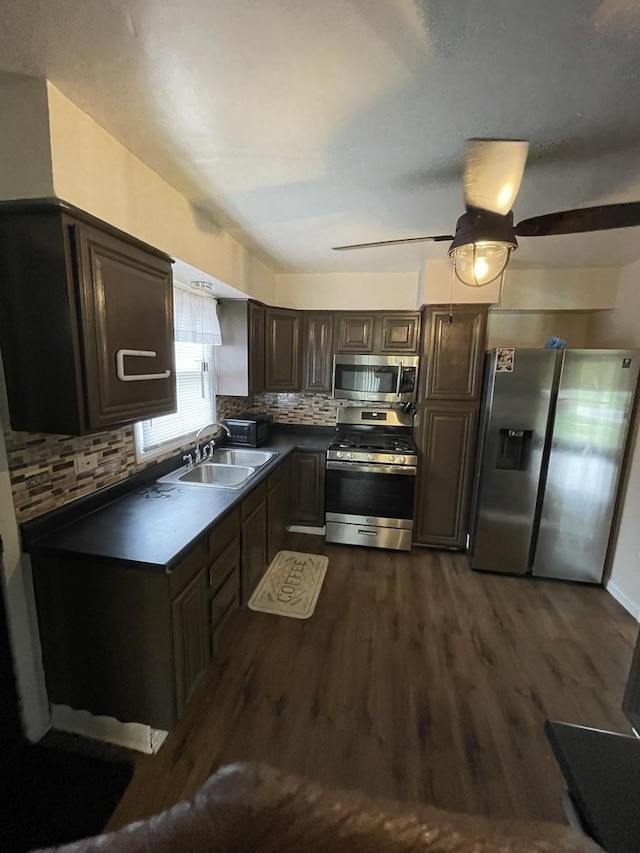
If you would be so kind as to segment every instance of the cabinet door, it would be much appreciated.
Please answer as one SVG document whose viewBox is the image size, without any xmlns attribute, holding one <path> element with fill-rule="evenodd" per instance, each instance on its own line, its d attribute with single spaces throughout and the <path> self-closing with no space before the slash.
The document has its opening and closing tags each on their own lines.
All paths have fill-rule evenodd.
<svg viewBox="0 0 640 853">
<path fill-rule="evenodd" d="M 299 391 L 301 386 L 300 355 L 300 314 L 296 311 L 268 308 L 266 312 L 266 351 L 265 390 L 278 392 Z"/>
<path fill-rule="evenodd" d="M 94 430 L 176 411 L 176 387 L 174 357 L 172 276 L 170 264 L 116 237 L 85 224 L 71 226 L 77 256 L 88 425 Z M 117 366 L 118 353 L 123 358 L 120 375 Z M 149 353 L 145 356 L 126 354 L 127 351 Z"/>
<path fill-rule="evenodd" d="M 281 479 L 273 488 L 269 490 L 267 500 L 268 526 L 267 565 L 271 562 L 277 553 L 282 547 L 285 539 L 287 527 L 287 507 L 288 495 L 285 481 Z"/>
<path fill-rule="evenodd" d="M 335 318 L 335 352 L 369 353 L 373 351 L 375 314 L 360 314 L 348 312 L 337 314 Z"/>
<path fill-rule="evenodd" d="M 305 327 L 303 341 L 304 364 L 303 369 L 303 391 L 330 393 L 332 389 L 333 337 L 333 315 L 328 313 L 314 313 L 305 314 Z"/>
<path fill-rule="evenodd" d="M 312 526 L 322 526 L 325 522 L 325 454 L 318 451 L 299 451 L 294 454 L 293 461 L 293 473 L 291 523 Z"/>
<path fill-rule="evenodd" d="M 248 306 L 248 367 L 249 377 L 248 382 L 249 394 L 263 393 L 265 385 L 265 310 L 262 305 L 249 301 Z"/>
<path fill-rule="evenodd" d="M 242 575 L 242 602 L 245 606 L 254 590 L 265 571 L 267 564 L 267 501 L 262 501 L 256 509 L 241 524 Z"/>
<path fill-rule="evenodd" d="M 419 544 L 455 548 L 464 548 L 465 540 L 477 425 L 477 405 L 453 404 L 425 405 L 421 412 L 421 423 L 419 439 L 420 453 L 415 514 L 414 541 Z"/>
<path fill-rule="evenodd" d="M 420 320 L 420 313 L 416 313 L 382 315 L 379 319 L 379 341 L 376 347 L 376 351 L 386 354 L 403 353 L 417 353 L 419 344 Z"/>
<path fill-rule="evenodd" d="M 427 310 L 426 360 L 426 376 L 425 399 L 430 400 L 455 400 L 474 401 L 480 399 L 483 355 L 485 347 L 487 306 L 454 306 L 452 323 L 448 308 L 436 308 Z"/>
<path fill-rule="evenodd" d="M 207 572 L 204 567 L 172 603 L 177 709 L 180 716 L 206 672 L 209 656 L 208 593 L 208 583 Z"/>
</svg>

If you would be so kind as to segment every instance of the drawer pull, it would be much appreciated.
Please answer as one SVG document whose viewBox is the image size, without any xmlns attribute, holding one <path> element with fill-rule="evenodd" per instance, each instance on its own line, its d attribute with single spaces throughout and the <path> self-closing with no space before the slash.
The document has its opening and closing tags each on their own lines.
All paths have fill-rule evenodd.
<svg viewBox="0 0 640 853">
<path fill-rule="evenodd" d="M 368 530 L 362 529 L 358 529 L 358 531 L 357 531 L 359 535 L 363 535 L 376 537 L 378 535 L 378 531 Z"/>
</svg>

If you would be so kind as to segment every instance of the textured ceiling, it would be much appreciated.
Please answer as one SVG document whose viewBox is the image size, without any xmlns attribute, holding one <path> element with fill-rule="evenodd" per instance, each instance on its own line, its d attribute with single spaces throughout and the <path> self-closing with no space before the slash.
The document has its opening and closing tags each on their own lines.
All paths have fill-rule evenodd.
<svg viewBox="0 0 640 853">
<path fill-rule="evenodd" d="M 446 246 L 422 245 L 334 254 L 331 245 L 434 233 L 451 233 L 462 206 L 460 156 L 465 138 L 477 135 L 531 139 L 531 155 L 515 210 L 516 220 L 557 209 L 640 199 L 640 4 L 632 0 L 263 0 L 182 0 L 181 4 L 148 0 L 2 0 L 0 70 L 44 76 L 194 203 L 213 212 L 219 223 L 278 271 L 415 271 L 425 258 L 446 257 Z M 640 256 L 639 228 L 599 235 L 523 239 L 514 261 L 521 265 L 617 265 Z"/>
</svg>

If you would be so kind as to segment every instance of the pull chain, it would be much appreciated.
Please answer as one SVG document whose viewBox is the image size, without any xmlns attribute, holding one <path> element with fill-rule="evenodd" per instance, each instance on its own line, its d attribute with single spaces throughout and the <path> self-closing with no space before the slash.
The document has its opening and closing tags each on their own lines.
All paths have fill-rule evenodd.
<svg viewBox="0 0 640 853">
<path fill-rule="evenodd" d="M 450 295 L 449 318 L 449 324 L 451 325 L 453 322 L 453 302 L 454 294 L 455 272 L 455 260 L 452 269 L 452 275 Z"/>
</svg>

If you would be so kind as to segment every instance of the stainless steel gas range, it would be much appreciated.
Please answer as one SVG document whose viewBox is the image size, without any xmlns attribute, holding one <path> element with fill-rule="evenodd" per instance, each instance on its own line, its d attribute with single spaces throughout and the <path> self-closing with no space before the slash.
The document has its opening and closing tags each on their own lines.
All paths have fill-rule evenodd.
<svg viewBox="0 0 640 853">
<path fill-rule="evenodd" d="M 413 508 L 417 460 L 417 450 L 412 435 L 413 415 L 400 409 L 382 409 L 349 407 L 338 410 L 336 433 L 327 450 L 326 481 L 326 538 L 328 542 L 410 551 L 413 525 Z"/>
</svg>

